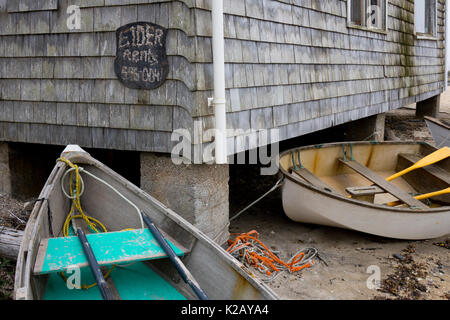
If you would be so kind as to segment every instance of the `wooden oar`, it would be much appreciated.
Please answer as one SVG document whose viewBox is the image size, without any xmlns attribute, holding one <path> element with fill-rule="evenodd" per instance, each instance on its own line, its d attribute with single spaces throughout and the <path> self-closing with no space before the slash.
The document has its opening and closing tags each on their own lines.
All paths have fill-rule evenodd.
<svg viewBox="0 0 450 320">
<path fill-rule="evenodd" d="M 104 278 L 98 263 L 93 252 L 85 234 L 81 228 L 78 228 L 77 231 L 78 239 L 79 237 L 83 249 L 89 263 L 89 265 L 99 288 L 103 299 L 106 300 L 115 300 L 114 294 L 112 293 L 111 289 L 108 284 Z"/>
<path fill-rule="evenodd" d="M 145 213 L 141 212 L 144 222 L 147 226 L 159 244 L 161 246 L 172 262 L 180 275 L 185 282 L 189 285 L 200 300 L 209 300 L 209 299 L 203 290 L 202 290 L 197 282 L 178 256 L 175 253 L 166 240 L 162 234 L 156 226 Z"/>
<path fill-rule="evenodd" d="M 417 162 L 413 165 L 400 172 L 397 173 L 385 179 L 388 181 L 391 181 L 407 173 L 420 168 L 436 163 L 450 156 L 450 148 L 448 147 L 444 147 L 434 152 L 423 158 Z"/>
<path fill-rule="evenodd" d="M 437 196 L 450 193 L 450 187 L 439 191 L 429 193 L 421 195 L 415 197 L 415 199 L 420 200 L 422 200 Z M 387 203 L 387 205 L 392 206 L 396 206 L 402 204 L 402 202 L 400 201 L 395 201 Z"/>
</svg>

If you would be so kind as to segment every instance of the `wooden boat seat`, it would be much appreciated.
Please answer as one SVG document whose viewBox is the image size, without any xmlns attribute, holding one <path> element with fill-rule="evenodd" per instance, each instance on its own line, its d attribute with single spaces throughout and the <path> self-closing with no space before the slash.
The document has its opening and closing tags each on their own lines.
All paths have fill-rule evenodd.
<svg viewBox="0 0 450 320">
<path fill-rule="evenodd" d="M 346 188 L 346 192 L 350 194 L 351 195 L 353 199 L 358 200 L 365 201 L 373 203 L 376 194 L 381 194 L 386 192 L 378 186 L 366 186 L 364 187 L 350 187 Z"/>
<path fill-rule="evenodd" d="M 88 234 L 87 236 L 89 243 L 100 266 L 108 266 L 108 265 L 167 258 L 166 254 L 148 229 L 139 229 L 126 231 Z M 41 275 L 63 271 L 70 267 L 83 267 L 88 266 L 88 262 L 83 251 L 79 238 L 76 236 L 63 237 L 43 239 L 40 243 L 36 260 L 33 272 L 36 275 Z M 184 248 L 178 243 L 166 235 L 164 235 L 175 252 L 179 257 L 189 252 Z"/>
<path fill-rule="evenodd" d="M 419 194 L 424 194 L 447 188 L 450 186 L 450 173 L 445 169 L 436 164 L 432 164 L 413 171 L 405 175 L 403 179 L 409 183 Z M 421 156 L 416 154 L 399 154 L 396 170 L 401 171 L 412 165 L 421 159 Z M 439 201 L 448 204 L 450 203 L 450 195 L 447 194 L 431 198 L 435 201 Z"/>
<path fill-rule="evenodd" d="M 330 186 L 329 186 L 323 181 L 307 169 L 303 167 L 304 168 L 292 169 L 292 172 L 296 174 L 300 177 L 305 180 L 309 183 L 317 187 L 329 192 L 334 192 Z"/>
<path fill-rule="evenodd" d="M 340 162 L 363 176 L 367 179 L 371 181 L 386 192 L 389 193 L 398 199 L 405 203 L 412 208 L 425 209 L 430 208 L 406 192 L 402 190 L 393 184 L 387 181 L 376 173 L 365 166 L 354 160 L 350 160 L 346 161 L 342 159 L 339 159 Z"/>
<path fill-rule="evenodd" d="M 435 180 L 439 180 L 439 181 L 448 185 L 450 185 L 450 173 L 447 171 L 438 166 L 434 165 L 429 165 L 419 169 L 424 171 Z M 421 157 L 415 154 L 399 154 L 399 162 L 403 162 L 407 164 L 406 165 L 405 168 L 410 166 L 415 163 L 421 159 Z"/>
</svg>

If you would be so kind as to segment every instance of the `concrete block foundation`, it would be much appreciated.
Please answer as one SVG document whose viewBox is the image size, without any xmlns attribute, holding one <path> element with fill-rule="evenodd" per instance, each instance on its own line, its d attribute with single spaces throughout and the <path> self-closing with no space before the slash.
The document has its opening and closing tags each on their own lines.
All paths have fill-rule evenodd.
<svg viewBox="0 0 450 320">
<path fill-rule="evenodd" d="M 11 193 L 11 174 L 9 166 L 9 148 L 8 143 L 0 142 L 0 193 L 12 194 Z"/>
<path fill-rule="evenodd" d="M 386 117 L 386 113 L 375 115 L 355 121 L 346 124 L 346 139 L 349 141 L 375 141 L 380 142 L 384 141 L 385 123 Z"/>
<path fill-rule="evenodd" d="M 177 165 L 173 163 L 169 154 L 141 153 L 140 161 L 141 175 L 141 188 L 176 212 L 203 232 L 209 237 L 219 244 L 225 243 L 229 236 L 228 228 L 229 212 L 229 165 L 185 164 Z"/>
<path fill-rule="evenodd" d="M 437 95 L 425 100 L 416 103 L 416 116 L 420 118 L 422 118 L 425 116 L 437 117 L 439 113 L 440 101 L 440 95 Z"/>
</svg>

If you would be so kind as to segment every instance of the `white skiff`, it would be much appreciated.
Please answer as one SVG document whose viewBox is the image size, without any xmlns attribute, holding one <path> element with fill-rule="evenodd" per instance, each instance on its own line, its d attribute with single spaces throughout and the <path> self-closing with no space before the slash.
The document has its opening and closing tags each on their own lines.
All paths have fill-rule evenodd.
<svg viewBox="0 0 450 320">
<path fill-rule="evenodd" d="M 65 235 L 65 231 L 84 229 L 100 266 L 110 270 L 107 281 L 115 299 L 165 299 L 172 300 L 196 298 L 191 289 L 180 277 L 175 268 L 144 225 L 139 212 L 144 212 L 172 244 L 187 268 L 210 299 L 225 300 L 278 299 L 277 295 L 265 284 L 259 280 L 238 261 L 184 219 L 152 197 L 92 157 L 78 146 L 68 146 L 61 156 L 72 163 L 82 167 L 80 174 L 83 181 L 79 198 L 82 208 L 97 229 L 104 225 L 105 232 L 94 233 L 82 219 L 67 220 L 72 204 L 67 195 L 69 163 L 58 161 L 49 177 L 31 214 L 24 233 L 17 261 L 15 280 L 15 299 L 46 299 L 50 300 L 71 299 L 90 300 L 102 298 L 98 286 L 92 283 L 92 276 L 77 236 Z M 76 284 L 76 272 L 73 285 L 70 280 L 68 270 L 79 270 L 80 284 Z"/>
<path fill-rule="evenodd" d="M 280 155 L 280 169 L 285 178 L 282 193 L 283 208 L 287 216 L 293 221 L 351 229 L 375 235 L 400 239 L 430 239 L 450 234 L 450 197 L 445 195 L 422 201 L 416 200 L 413 196 L 448 188 L 450 183 L 450 159 L 446 159 L 435 164 L 411 172 L 388 183 L 385 178 L 410 166 L 436 149 L 426 143 L 406 142 L 386 142 L 382 143 L 360 142 L 347 142 L 303 147 L 289 150 Z M 403 204 L 394 207 L 386 204 L 398 200 Z"/>
</svg>

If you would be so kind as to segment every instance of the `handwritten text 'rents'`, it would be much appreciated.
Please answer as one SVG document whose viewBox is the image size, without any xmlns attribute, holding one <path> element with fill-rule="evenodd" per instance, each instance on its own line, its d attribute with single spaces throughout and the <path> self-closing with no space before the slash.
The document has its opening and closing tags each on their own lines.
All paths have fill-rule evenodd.
<svg viewBox="0 0 450 320">
<path fill-rule="evenodd" d="M 122 65 L 121 74 L 123 80 L 151 82 L 151 83 L 161 81 L 161 72 L 159 68 L 152 68 L 158 64 L 158 56 L 155 49 L 163 47 L 163 41 L 164 31 L 151 25 L 137 25 L 121 31 L 119 35 L 119 49 L 121 49 L 123 61 L 132 63 L 132 65 Z"/>
</svg>

